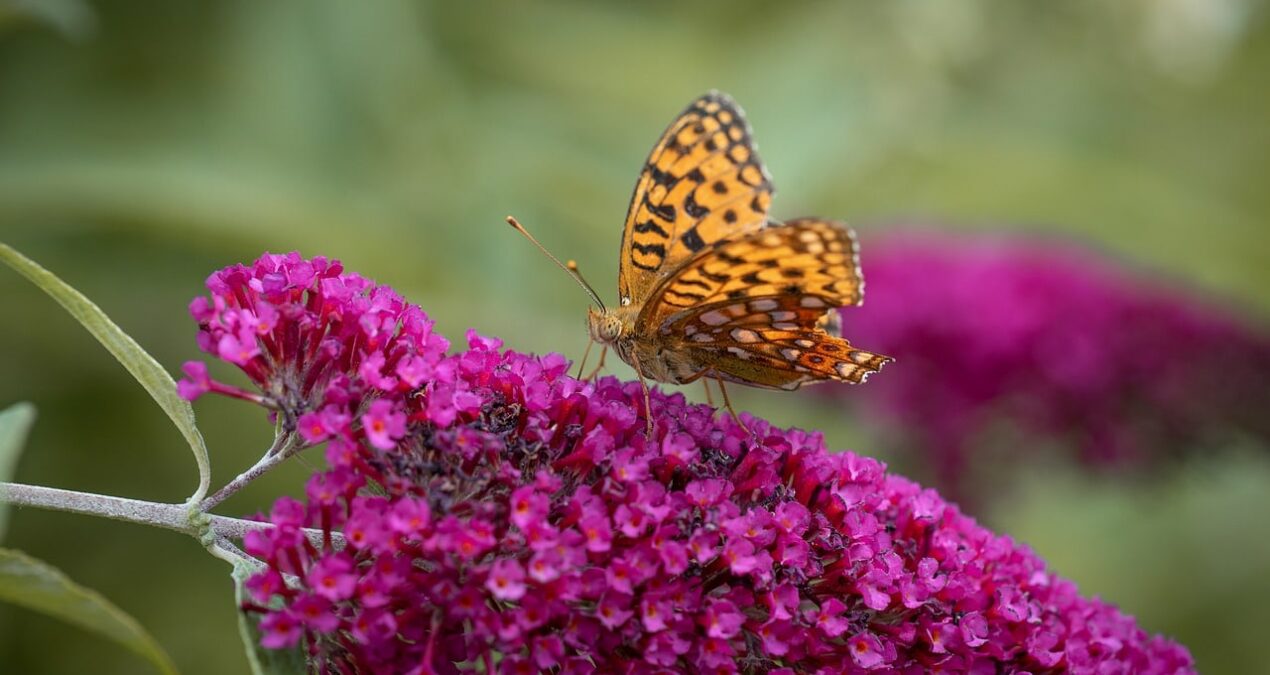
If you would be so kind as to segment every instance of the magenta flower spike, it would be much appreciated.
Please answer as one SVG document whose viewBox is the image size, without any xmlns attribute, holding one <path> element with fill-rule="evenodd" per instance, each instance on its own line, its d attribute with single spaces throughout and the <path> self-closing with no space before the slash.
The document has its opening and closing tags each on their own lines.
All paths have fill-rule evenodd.
<svg viewBox="0 0 1270 675">
<path fill-rule="evenodd" d="M 1021 448 L 1064 447 L 1088 466 L 1105 468 L 1142 467 L 1166 458 L 1217 445 L 1238 433 L 1270 439 L 1270 387 L 1270 335 L 1208 299 L 1130 270 L 1076 244 L 1001 234 L 961 234 L 901 230 L 864 241 L 868 286 L 865 305 L 842 313 L 844 332 L 863 343 L 881 345 L 898 360 L 895 369 L 863 390 L 819 389 L 818 394 L 840 397 L 875 421 L 887 440 L 915 455 L 914 461 L 935 467 L 939 486 L 955 497 L 972 497 L 967 476 L 975 451 L 988 451 L 994 462 L 1017 456 Z"/>
<path fill-rule="evenodd" d="M 203 350 L 240 367 L 260 391 L 250 394 L 309 443 L 327 443 L 329 468 L 311 477 L 304 500 L 280 498 L 267 518 L 278 527 L 248 534 L 244 549 L 267 565 L 249 581 L 244 611 L 262 614 L 262 644 L 270 649 L 303 645 L 316 673 L 457 673 L 477 667 L 504 673 L 728 673 L 983 672 L 1194 673 L 1186 648 L 1148 633 L 1110 604 L 1083 597 L 1025 547 L 980 526 L 932 491 L 886 471 L 880 462 L 848 452 L 828 454 L 820 434 L 776 427 L 747 416 L 746 427 L 680 396 L 651 392 L 656 435 L 647 438 L 639 384 L 605 378 L 589 383 L 572 379 L 561 355 L 534 356 L 503 349 L 499 341 L 468 332 L 466 349 L 450 352 L 422 310 L 330 260 L 266 254 L 251 267 L 229 267 L 208 279 L 212 297 L 193 302 Z M 181 392 L 239 394 L 189 365 Z M 322 547 L 301 533 L 304 526 L 327 533 Z"/>
</svg>

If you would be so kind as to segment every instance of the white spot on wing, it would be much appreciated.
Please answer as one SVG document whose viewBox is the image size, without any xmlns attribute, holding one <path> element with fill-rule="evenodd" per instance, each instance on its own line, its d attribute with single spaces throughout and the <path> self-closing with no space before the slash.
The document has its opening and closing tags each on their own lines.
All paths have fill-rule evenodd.
<svg viewBox="0 0 1270 675">
<path fill-rule="evenodd" d="M 810 296 L 806 296 L 800 299 L 800 305 L 805 308 L 821 308 L 826 306 L 825 302 L 818 297 Z"/>
<path fill-rule="evenodd" d="M 714 338 L 710 334 L 704 333 L 698 333 L 691 336 L 690 340 L 697 342 L 711 342 Z"/>
<path fill-rule="evenodd" d="M 811 340 L 805 339 L 800 339 L 795 341 L 796 345 L 804 349 L 809 349 L 813 347 L 815 343 Z"/>
<path fill-rule="evenodd" d="M 754 331 L 746 329 L 737 328 L 732 330 L 730 334 L 732 338 L 738 342 L 745 343 L 752 343 L 760 341 L 759 335 Z"/>
<path fill-rule="evenodd" d="M 717 309 L 703 314 L 699 317 L 700 321 L 710 326 L 718 326 L 728 322 L 728 317 Z"/>
<path fill-rule="evenodd" d="M 755 312 L 765 312 L 773 310 L 777 308 L 779 304 L 776 300 L 769 298 L 752 301 L 749 306 L 751 310 Z"/>
<path fill-rule="evenodd" d="M 786 311 L 779 311 L 777 312 L 770 312 L 769 317 L 774 321 L 786 321 L 796 318 L 796 312 Z"/>
<path fill-rule="evenodd" d="M 772 326 L 774 329 L 783 330 L 795 330 L 799 327 L 794 323 L 784 322 L 772 323 Z"/>
<path fill-rule="evenodd" d="M 801 354 L 800 350 L 792 348 L 783 348 L 780 352 L 785 359 L 791 361 L 796 361 Z"/>
</svg>

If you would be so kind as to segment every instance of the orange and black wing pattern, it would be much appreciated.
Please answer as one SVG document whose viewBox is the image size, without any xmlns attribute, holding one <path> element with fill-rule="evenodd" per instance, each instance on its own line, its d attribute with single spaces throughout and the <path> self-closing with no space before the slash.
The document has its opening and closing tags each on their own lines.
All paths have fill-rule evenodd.
<svg viewBox="0 0 1270 675">
<path fill-rule="evenodd" d="M 672 350 L 684 352 L 707 376 L 767 388 L 793 389 L 810 382 L 834 380 L 859 383 L 892 359 L 857 348 L 836 334 L 834 318 L 837 307 L 860 304 L 864 293 L 854 234 L 844 224 L 812 218 L 803 218 L 721 243 L 692 262 L 664 284 L 645 310 L 649 321 L 658 320 L 657 335 Z"/>
<path fill-rule="evenodd" d="M 681 266 L 718 242 L 763 228 L 774 188 L 752 142 L 751 131 L 741 109 L 727 95 L 712 91 L 696 100 L 676 118 L 654 146 L 640 174 L 626 218 L 619 265 L 619 295 L 622 306 L 641 306 L 661 282 L 676 272 Z"/>
<path fill-rule="evenodd" d="M 863 298 L 863 280 L 858 261 L 858 246 L 853 232 L 844 224 L 817 218 L 800 218 L 784 224 L 774 224 L 757 232 L 720 242 L 709 251 L 683 267 L 663 283 L 645 307 L 644 314 L 650 322 L 657 322 L 690 307 L 762 297 L 805 297 L 819 299 L 822 314 L 830 308 L 859 305 Z"/>
</svg>

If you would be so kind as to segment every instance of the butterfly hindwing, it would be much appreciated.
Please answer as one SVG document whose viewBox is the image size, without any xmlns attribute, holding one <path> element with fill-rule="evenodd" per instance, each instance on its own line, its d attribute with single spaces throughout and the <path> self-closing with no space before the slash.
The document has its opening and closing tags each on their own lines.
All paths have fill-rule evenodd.
<svg viewBox="0 0 1270 675">
<path fill-rule="evenodd" d="M 625 223 L 619 268 L 619 293 L 623 305 L 641 305 L 658 285 L 687 261 L 721 240 L 764 227 L 773 187 L 752 141 L 751 132 L 742 110 L 725 94 L 711 92 L 694 101 L 667 129 L 652 150 L 637 181 Z"/>
<path fill-rule="evenodd" d="M 682 336 L 681 349 L 691 355 L 691 360 L 702 365 L 703 374 L 730 381 L 771 388 L 794 389 L 808 382 L 835 380 L 858 383 L 880 369 L 890 358 L 855 348 L 847 341 L 822 329 L 825 317 L 837 312 L 826 312 L 827 305 L 814 296 L 783 295 L 759 297 L 741 301 L 727 301 L 694 308 L 682 312 L 662 327 L 662 337 Z"/>
<path fill-rule="evenodd" d="M 749 344 L 722 343 L 709 350 L 696 347 L 701 357 L 711 364 L 707 375 L 727 381 L 768 388 L 792 390 L 809 383 L 834 380 L 852 383 L 863 383 L 871 374 L 880 370 L 891 358 L 854 348 L 845 340 L 816 332 L 779 336 L 760 330 L 760 342 Z"/>
</svg>

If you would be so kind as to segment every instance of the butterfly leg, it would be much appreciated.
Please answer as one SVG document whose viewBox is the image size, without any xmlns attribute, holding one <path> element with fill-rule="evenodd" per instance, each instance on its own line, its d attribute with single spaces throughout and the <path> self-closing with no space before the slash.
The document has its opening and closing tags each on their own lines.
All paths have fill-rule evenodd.
<svg viewBox="0 0 1270 675">
<path fill-rule="evenodd" d="M 748 434 L 753 435 L 753 433 L 739 417 L 732 405 L 725 386 L 723 380 L 718 380 L 718 385 L 727 409 L 739 426 Z"/>
<path fill-rule="evenodd" d="M 604 366 L 608 348 L 605 344 L 601 349 L 598 365 L 586 376 L 585 380 L 590 381 L 594 380 Z"/>
<path fill-rule="evenodd" d="M 651 440 L 654 432 L 654 421 L 651 410 L 650 391 L 639 363 L 637 352 L 632 352 L 633 364 L 641 385 L 644 401 L 644 406 L 646 421 L 646 438 Z"/>
<path fill-rule="evenodd" d="M 740 419 L 731 403 L 723 380 L 715 378 L 724 401 L 725 406 L 739 426 L 748 433 L 753 435 L 753 433 L 744 422 Z M 700 378 L 706 387 L 707 395 L 709 398 L 709 388 L 706 384 L 710 378 L 704 377 L 712 371 L 708 368 L 700 371 L 688 378 L 681 381 L 680 384 L 688 384 L 695 381 Z M 710 405 L 714 406 L 711 401 Z"/>
<path fill-rule="evenodd" d="M 594 343 L 594 341 L 588 338 L 586 347 L 579 365 L 578 372 L 576 379 L 581 380 L 589 354 Z"/>
<path fill-rule="evenodd" d="M 706 397 L 707 403 L 711 408 L 715 407 L 708 382 L 709 382 L 708 378 L 701 380 Z"/>
</svg>

